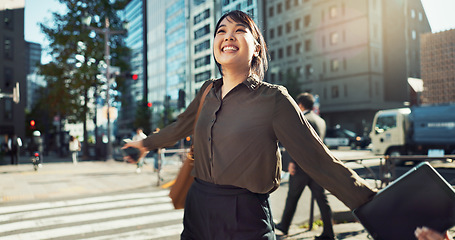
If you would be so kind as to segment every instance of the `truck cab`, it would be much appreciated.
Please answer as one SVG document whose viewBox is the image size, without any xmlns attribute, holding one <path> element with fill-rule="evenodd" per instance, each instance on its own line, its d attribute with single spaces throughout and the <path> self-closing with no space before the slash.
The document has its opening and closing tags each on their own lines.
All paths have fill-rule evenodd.
<svg viewBox="0 0 455 240">
<path fill-rule="evenodd" d="M 379 155 L 390 155 L 394 156 L 403 155 L 403 148 L 406 144 L 409 128 L 409 115 L 412 111 L 408 108 L 402 108 L 398 109 L 382 110 L 376 113 L 373 122 L 373 126 L 370 135 L 372 146 L 373 153 Z"/>
</svg>

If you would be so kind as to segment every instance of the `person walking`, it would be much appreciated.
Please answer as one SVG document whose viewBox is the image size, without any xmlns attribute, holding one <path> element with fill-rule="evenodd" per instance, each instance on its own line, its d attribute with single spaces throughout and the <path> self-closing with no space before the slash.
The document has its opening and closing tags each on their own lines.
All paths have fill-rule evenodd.
<svg viewBox="0 0 455 240">
<path fill-rule="evenodd" d="M 137 128 L 136 131 L 136 135 L 133 136 L 132 140 L 135 141 L 139 141 L 144 139 L 148 136 L 144 133 L 142 128 Z M 140 156 L 136 164 L 137 164 L 136 173 L 141 173 L 142 168 L 144 161 L 145 156 Z"/>
<path fill-rule="evenodd" d="M 319 184 L 330 191 L 349 207 L 353 209 L 370 200 L 377 193 L 365 181 L 331 154 L 303 115 L 295 102 L 284 87 L 267 83 L 262 81 L 268 64 L 266 43 L 257 26 L 249 15 L 239 10 L 224 13 L 215 26 L 214 31 L 213 50 L 214 58 L 222 77 L 204 82 L 193 100 L 184 112 L 179 115 L 176 121 L 161 129 L 158 133 L 149 135 L 145 140 L 127 142 L 122 148 L 137 147 L 143 156 L 150 150 L 173 145 L 179 140 L 194 133 L 194 168 L 192 174 L 195 178 L 190 188 L 186 199 L 181 239 L 209 240 L 214 239 L 261 239 L 276 240 L 275 230 L 269 202 L 269 194 L 279 187 L 281 170 L 281 159 L 278 142 L 282 143 L 296 163 L 301 167 Z M 208 92 L 196 123 L 196 116 L 202 95 L 207 88 Z"/>
<path fill-rule="evenodd" d="M 71 136 L 70 135 L 69 149 L 71 153 L 72 157 L 73 164 L 76 165 L 78 164 L 78 153 L 81 149 L 81 145 L 77 137 Z"/>
<path fill-rule="evenodd" d="M 324 189 L 318 184 L 301 168 L 292 160 L 291 161 L 288 166 L 288 170 L 290 174 L 289 183 L 289 187 L 285 206 L 281 220 L 281 222 L 276 225 L 276 228 L 281 231 L 285 236 L 287 234 L 296 210 L 298 201 L 305 187 L 309 186 L 313 196 L 317 203 L 320 210 L 323 223 L 323 230 L 320 236 L 315 237 L 315 239 L 331 240 L 335 239 L 334 234 L 332 220 L 332 212 Z M 314 103 L 314 98 L 312 94 L 308 93 L 301 93 L 296 100 L 299 107 L 308 121 L 321 139 L 324 139 L 326 130 L 326 123 L 322 118 L 312 111 Z M 288 154 L 286 151 L 282 154 Z"/>
<path fill-rule="evenodd" d="M 17 135 L 13 133 L 12 137 L 9 138 L 8 143 L 8 147 L 11 158 L 11 164 L 14 165 L 18 165 L 19 161 L 20 149 L 21 146 L 22 148 L 22 143 L 21 138 L 17 137 Z"/>
</svg>

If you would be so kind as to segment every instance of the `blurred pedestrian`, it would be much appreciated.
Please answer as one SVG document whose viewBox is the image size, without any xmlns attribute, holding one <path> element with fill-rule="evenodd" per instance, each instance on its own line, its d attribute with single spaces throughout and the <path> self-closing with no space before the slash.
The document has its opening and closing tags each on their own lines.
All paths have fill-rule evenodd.
<svg viewBox="0 0 455 240">
<path fill-rule="evenodd" d="M 136 129 L 136 133 L 133 137 L 132 140 L 135 141 L 139 141 L 144 139 L 148 136 L 143 132 L 143 129 L 142 128 L 138 128 Z M 139 156 L 139 160 L 138 158 L 136 165 L 137 163 L 136 173 L 141 173 L 141 170 L 143 166 L 145 156 Z"/>
<path fill-rule="evenodd" d="M 204 82 L 195 97 L 184 112 L 179 115 L 176 121 L 141 141 L 132 141 L 125 144 L 122 148 L 133 147 L 138 148 L 144 156 L 150 150 L 173 145 L 179 140 L 194 133 L 194 168 L 192 174 L 195 178 L 186 199 L 181 239 L 196 239 L 200 240 L 221 239 L 276 239 L 269 201 L 269 194 L 280 186 L 281 160 L 278 144 L 279 140 L 294 160 L 315 180 L 330 191 L 352 209 L 356 208 L 371 199 L 376 194 L 355 172 L 347 168 L 329 152 L 303 115 L 295 102 L 289 95 L 284 87 L 267 83 L 262 81 L 267 67 L 267 49 L 262 35 L 257 26 L 247 13 L 239 11 L 225 13 L 216 24 L 213 45 L 214 58 L 223 78 Z M 209 93 L 203 103 L 198 120 L 193 128 L 201 98 L 206 89 Z"/>
<path fill-rule="evenodd" d="M 290 174 L 288 193 L 285 206 L 282 217 L 281 222 L 276 225 L 276 228 L 286 235 L 288 234 L 288 231 L 295 213 L 297 207 L 298 201 L 306 186 L 310 188 L 311 192 L 319 207 L 323 224 L 323 230 L 320 236 L 314 237 L 317 239 L 331 240 L 335 239 L 332 221 L 332 212 L 324 189 L 318 184 L 301 168 L 292 159 L 287 167 Z M 296 101 L 303 114 L 321 139 L 324 139 L 326 130 L 326 123 L 321 117 L 312 111 L 314 103 L 314 98 L 312 94 L 308 93 L 302 93 L 297 97 Z M 284 151 L 283 155 L 289 153 Z"/>
<path fill-rule="evenodd" d="M 20 148 L 21 147 L 22 147 L 22 139 L 16 136 L 18 135 L 14 134 L 9 138 L 8 143 L 8 147 L 11 158 L 11 164 L 14 165 L 18 165 L 19 160 Z"/>
<path fill-rule="evenodd" d="M 76 165 L 78 164 L 78 153 L 81 149 L 81 145 L 80 142 L 77 137 L 71 136 L 70 135 L 69 148 L 70 152 L 71 152 L 73 164 Z"/>
</svg>

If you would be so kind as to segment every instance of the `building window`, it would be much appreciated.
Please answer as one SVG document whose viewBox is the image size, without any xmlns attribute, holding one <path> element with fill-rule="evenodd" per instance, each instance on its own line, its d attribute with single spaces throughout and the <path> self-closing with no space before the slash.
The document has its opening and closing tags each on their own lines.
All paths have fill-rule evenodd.
<svg viewBox="0 0 455 240">
<path fill-rule="evenodd" d="M 205 50 L 210 48 L 210 40 L 207 40 L 199 44 L 195 45 L 195 53 L 197 53 Z"/>
<path fill-rule="evenodd" d="M 281 48 L 279 49 L 278 50 L 278 59 L 284 58 L 283 57 L 283 49 Z"/>
<path fill-rule="evenodd" d="M 231 0 L 223 0 L 223 6 L 225 6 L 229 5 L 230 1 Z"/>
<path fill-rule="evenodd" d="M 207 9 L 205 11 L 199 14 L 194 17 L 194 24 L 196 24 L 210 17 L 210 11 L 211 10 Z"/>
<path fill-rule="evenodd" d="M 301 23 L 300 19 L 296 19 L 295 21 L 294 28 L 295 26 L 295 30 L 300 30 L 300 21 Z"/>
<path fill-rule="evenodd" d="M 4 57 L 7 59 L 13 59 L 13 43 L 11 39 L 12 38 L 5 37 L 3 46 L 4 48 Z"/>
<path fill-rule="evenodd" d="M 302 53 L 302 49 L 300 48 L 302 48 L 302 44 L 299 42 L 300 43 L 296 43 L 295 48 L 295 53 L 297 54 L 301 54 Z"/>
<path fill-rule="evenodd" d="M 247 6 L 251 6 L 253 4 L 253 0 L 248 0 L 247 2 Z"/>
<path fill-rule="evenodd" d="M 13 29 L 14 26 L 13 25 L 14 21 L 13 23 L 14 15 L 14 11 L 10 9 L 6 9 L 4 12 L 4 27 L 8 29 Z"/>
<path fill-rule="evenodd" d="M 299 5 L 299 1 L 301 0 L 294 0 L 294 5 L 297 6 Z"/>
<path fill-rule="evenodd" d="M 422 12 L 419 12 L 418 16 L 419 14 L 419 21 L 422 21 L 423 20 L 423 16 Z"/>
<path fill-rule="evenodd" d="M 271 61 L 275 60 L 275 51 L 270 51 L 270 55 Z"/>
<path fill-rule="evenodd" d="M 332 32 L 330 35 L 330 44 L 333 45 L 337 44 L 339 40 L 338 33 L 336 32 Z"/>
<path fill-rule="evenodd" d="M 347 62 L 346 58 L 343 58 L 343 69 L 346 70 L 347 70 Z"/>
<path fill-rule="evenodd" d="M 13 88 L 13 69 L 9 67 L 5 67 L 4 70 L 4 85 L 2 88 L 0 85 L 0 89 L 3 88 L 7 90 L 9 90 Z"/>
<path fill-rule="evenodd" d="M 249 14 L 253 19 L 254 17 L 254 9 L 251 9 L 246 12 Z"/>
<path fill-rule="evenodd" d="M 332 98 L 338 98 L 339 96 L 339 91 L 338 86 L 332 86 L 331 90 L 331 94 Z"/>
<path fill-rule="evenodd" d="M 209 24 L 208 24 L 203 27 L 199 29 L 194 32 L 194 39 L 197 39 L 202 37 L 210 33 L 210 31 Z"/>
<path fill-rule="evenodd" d="M 413 40 L 415 40 L 417 38 L 417 34 L 415 30 L 412 30 L 411 35 Z"/>
<path fill-rule="evenodd" d="M 411 9 L 411 18 L 413 18 L 414 19 L 416 15 L 415 12 L 415 10 L 413 9 Z"/>
<path fill-rule="evenodd" d="M 287 22 L 286 25 L 286 33 L 290 33 L 292 29 L 292 25 L 291 22 Z"/>
<path fill-rule="evenodd" d="M 308 39 L 306 40 L 305 41 L 305 51 L 307 52 L 311 51 L 311 41 L 312 40 Z"/>
<path fill-rule="evenodd" d="M 348 97 L 348 89 L 347 84 L 344 84 L 344 97 Z"/>
<path fill-rule="evenodd" d="M 303 73 L 303 68 L 300 66 L 299 65 L 296 69 L 296 74 L 299 78 Z"/>
<path fill-rule="evenodd" d="M 195 75 L 195 82 L 199 82 L 209 80 L 211 76 L 211 75 L 210 71 L 206 71 Z"/>
<path fill-rule="evenodd" d="M 288 47 L 287 45 L 286 52 L 287 57 L 290 57 L 292 54 L 292 47 L 290 44 Z"/>
<path fill-rule="evenodd" d="M 336 6 L 333 6 L 329 8 L 329 15 L 332 20 L 334 18 L 337 17 L 337 10 Z"/>
<path fill-rule="evenodd" d="M 275 36 L 275 34 L 274 29 L 270 29 L 270 37 L 272 40 Z"/>
<path fill-rule="evenodd" d="M 313 73 L 313 68 L 311 64 L 307 64 L 305 67 L 305 74 L 307 77 L 312 75 Z"/>
<path fill-rule="evenodd" d="M 322 63 L 322 72 L 325 73 L 326 73 L 326 63 L 324 60 Z"/>
<path fill-rule="evenodd" d="M 282 29 L 283 31 L 282 27 L 283 28 L 280 24 L 280 26 L 278 26 L 278 34 L 277 32 L 278 36 L 282 36 Z"/>
<path fill-rule="evenodd" d="M 273 17 L 274 15 L 274 7 L 273 6 L 269 8 L 269 17 Z"/>
<path fill-rule="evenodd" d="M 332 72 L 334 72 L 338 71 L 339 67 L 339 60 L 337 59 L 332 59 L 330 62 L 330 67 Z"/>
<path fill-rule="evenodd" d="M 210 59 L 211 59 L 210 55 L 208 55 L 203 57 L 202 57 L 195 60 L 195 68 L 200 68 L 198 67 L 209 65 L 210 63 Z"/>
<path fill-rule="evenodd" d="M 322 41 L 322 48 L 325 48 L 325 36 L 322 36 L 321 43 Z"/>
<path fill-rule="evenodd" d="M 311 16 L 310 15 L 306 15 L 304 18 L 304 26 L 307 27 L 310 25 L 311 21 Z"/>
<path fill-rule="evenodd" d="M 282 11 L 282 3 L 278 3 L 277 8 L 277 14 L 280 14 Z"/>
<path fill-rule="evenodd" d="M 291 0 L 286 0 L 285 5 L 285 9 L 288 10 L 291 8 Z"/>
<path fill-rule="evenodd" d="M 241 10 L 241 4 L 240 3 L 236 5 L 236 10 Z"/>
</svg>

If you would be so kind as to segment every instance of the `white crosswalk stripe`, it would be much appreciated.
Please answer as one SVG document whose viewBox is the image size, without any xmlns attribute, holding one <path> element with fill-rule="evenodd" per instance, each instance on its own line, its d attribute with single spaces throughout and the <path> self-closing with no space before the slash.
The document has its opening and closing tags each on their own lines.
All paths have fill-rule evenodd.
<svg viewBox="0 0 455 240">
<path fill-rule="evenodd" d="M 0 240 L 29 239 L 88 239 L 92 240 L 115 239 L 178 239 L 183 227 L 182 223 L 183 211 L 174 209 L 168 197 L 168 191 L 164 190 L 134 193 L 75 199 L 63 201 L 53 201 L 0 207 Z"/>
</svg>

